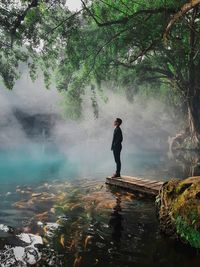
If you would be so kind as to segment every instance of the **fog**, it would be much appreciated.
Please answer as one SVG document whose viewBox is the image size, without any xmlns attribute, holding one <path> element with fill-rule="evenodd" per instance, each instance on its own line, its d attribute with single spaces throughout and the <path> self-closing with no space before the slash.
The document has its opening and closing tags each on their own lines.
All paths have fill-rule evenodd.
<svg viewBox="0 0 200 267">
<path fill-rule="evenodd" d="M 57 105 L 59 100 L 58 94 L 55 89 L 49 90 L 45 89 L 45 87 L 42 78 L 38 79 L 35 83 L 32 82 L 27 72 L 24 73 L 21 79 L 17 81 L 15 86 L 13 90 L 9 90 L 1 85 L 0 90 L 0 125 L 1 129 L 0 134 L 0 145 L 6 146 L 10 146 L 23 144 L 32 141 L 27 138 L 25 133 L 22 128 L 22 125 L 18 121 L 14 115 L 14 111 L 17 109 L 21 110 L 30 115 L 41 113 L 58 113 Z"/>
<path fill-rule="evenodd" d="M 110 150 L 113 132 L 113 122 L 117 116 L 124 120 L 121 127 L 124 137 L 122 155 L 122 162 L 129 158 L 129 155 L 140 153 L 143 151 L 154 151 L 161 150 L 167 154 L 167 140 L 169 135 L 174 135 L 177 131 L 177 122 L 173 122 L 170 108 L 155 99 L 151 98 L 147 101 L 143 101 L 141 97 L 135 97 L 133 103 L 129 102 L 124 94 L 117 94 L 107 88 L 104 88 L 105 94 L 109 100 L 105 103 L 97 93 L 99 109 L 99 119 L 94 118 L 90 97 L 90 89 L 84 97 L 83 106 L 83 119 L 79 122 L 68 119 L 63 119 L 61 115 L 62 111 L 61 105 L 62 97 L 53 86 L 50 90 L 46 90 L 41 76 L 34 84 L 30 79 L 28 73 L 24 72 L 21 79 L 17 81 L 13 91 L 8 91 L 2 85 L 0 93 L 0 146 L 9 149 L 25 146 L 29 147 L 30 156 L 34 155 L 34 159 L 41 156 L 34 150 L 34 143 L 40 144 L 44 147 L 48 143 L 53 143 L 68 160 L 69 164 L 76 166 L 82 176 L 87 175 L 91 170 L 91 174 L 103 172 L 113 171 L 114 166 L 112 154 Z M 21 112 L 28 117 L 33 116 L 42 117 L 42 115 L 54 115 L 49 135 L 47 136 L 45 131 L 39 132 L 37 138 L 29 134 L 33 129 L 37 136 L 35 128 L 39 127 L 36 122 L 34 125 L 32 122 L 27 125 L 32 129 L 27 133 L 26 128 L 16 116 L 16 110 Z M 48 117 L 40 122 L 42 126 L 48 118 Z"/>
</svg>

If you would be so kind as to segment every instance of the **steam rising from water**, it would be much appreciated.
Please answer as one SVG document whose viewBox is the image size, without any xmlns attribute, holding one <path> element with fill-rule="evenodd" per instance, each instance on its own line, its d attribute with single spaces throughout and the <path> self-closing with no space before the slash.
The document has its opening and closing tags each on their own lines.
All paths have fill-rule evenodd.
<svg viewBox="0 0 200 267">
<path fill-rule="evenodd" d="M 169 108 L 162 103 L 152 98 L 147 102 L 138 97 L 136 97 L 133 103 L 128 102 L 125 96 L 106 90 L 106 94 L 109 102 L 105 103 L 99 98 L 99 118 L 95 120 L 92 109 L 90 97 L 84 98 L 84 118 L 81 122 L 77 122 L 69 120 L 63 120 L 60 115 L 62 111 L 59 105 L 61 97 L 54 87 L 48 91 L 45 87 L 41 77 L 34 84 L 30 79 L 26 71 L 16 85 L 12 92 L 1 87 L 0 110 L 0 125 L 1 129 L 0 136 L 0 147 L 12 147 L 28 145 L 30 149 L 30 155 L 38 156 L 35 152 L 32 146 L 35 141 L 26 133 L 22 124 L 16 117 L 15 112 L 16 109 L 21 111 L 28 116 L 32 116 L 38 114 L 56 114 L 55 120 L 52 126 L 50 137 L 46 138 L 45 132 L 39 135 L 37 141 L 43 145 L 47 142 L 53 142 L 64 155 L 68 158 L 69 164 L 78 164 L 82 176 L 89 174 L 87 173 L 89 168 L 94 175 L 95 171 L 108 171 L 113 169 L 113 159 L 110 149 L 113 131 L 113 121 L 117 116 L 123 119 L 122 129 L 124 137 L 122 159 L 141 150 L 154 150 L 167 148 L 167 137 L 177 131 L 176 127 L 171 118 Z M 32 126 L 37 128 L 37 125 Z"/>
</svg>

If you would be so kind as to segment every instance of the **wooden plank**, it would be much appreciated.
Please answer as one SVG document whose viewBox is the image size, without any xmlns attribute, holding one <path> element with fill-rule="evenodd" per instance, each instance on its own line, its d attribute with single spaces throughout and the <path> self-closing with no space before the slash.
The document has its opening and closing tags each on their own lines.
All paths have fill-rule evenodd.
<svg viewBox="0 0 200 267">
<path fill-rule="evenodd" d="M 129 190 L 138 192 L 146 194 L 153 196 L 156 196 L 158 194 L 158 190 L 154 189 L 149 189 L 151 188 L 147 189 L 147 188 L 135 185 L 134 184 L 132 185 L 126 183 L 122 184 L 118 183 L 107 182 L 107 184 L 108 184 L 120 187 L 124 189 L 128 189 Z"/>
<path fill-rule="evenodd" d="M 139 178 L 137 177 L 125 176 L 120 177 L 122 178 L 117 178 L 107 177 L 106 180 L 106 184 L 117 186 L 122 188 L 143 193 L 154 196 L 158 194 L 160 189 L 162 186 L 163 182 L 159 181 L 152 180 Z"/>
<path fill-rule="evenodd" d="M 148 188 L 147 190 L 147 188 L 135 185 L 131 185 L 126 183 L 122 184 L 118 183 L 107 182 L 107 184 L 116 186 L 120 187 L 124 189 L 129 189 L 127 190 L 135 191 L 147 194 L 152 196 L 156 196 L 158 194 L 159 190 L 160 189 L 154 189 Z"/>
<path fill-rule="evenodd" d="M 141 186 L 150 187 L 148 188 L 154 187 L 158 187 L 162 185 L 155 183 L 157 182 L 152 182 L 148 180 L 149 181 L 141 181 L 143 180 L 139 181 L 137 180 L 133 180 L 129 181 L 131 180 L 124 180 L 126 179 L 122 180 L 122 182 L 128 182 L 128 183 L 137 185 Z"/>
<path fill-rule="evenodd" d="M 137 180 L 150 182 L 154 182 L 158 183 L 162 185 L 163 183 L 164 182 L 153 180 L 147 179 L 135 177 L 127 176 L 123 176 L 120 178 L 124 179 L 128 180 L 126 179 L 135 180 L 136 179 Z"/>
</svg>

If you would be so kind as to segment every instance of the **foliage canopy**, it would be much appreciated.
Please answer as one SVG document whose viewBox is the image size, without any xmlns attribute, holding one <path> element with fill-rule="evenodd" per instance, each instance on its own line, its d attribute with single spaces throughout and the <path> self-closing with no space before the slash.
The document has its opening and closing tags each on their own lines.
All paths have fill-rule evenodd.
<svg viewBox="0 0 200 267">
<path fill-rule="evenodd" d="M 47 89 L 52 81 L 56 81 L 57 88 L 61 91 L 67 91 L 68 101 L 75 112 L 81 113 L 81 103 L 85 88 L 89 85 L 94 89 L 94 85 L 100 88 L 103 82 L 109 82 L 110 87 L 121 87 L 125 89 L 129 100 L 145 84 L 146 90 L 159 95 L 167 94 L 167 99 L 174 104 L 181 103 L 184 111 L 192 98 L 199 98 L 199 90 L 200 78 L 198 74 L 200 66 L 199 46 L 200 42 L 199 36 L 200 24 L 199 18 L 200 12 L 199 1 L 158 0 L 154 1 L 134 0 L 104 0 L 82 1 L 82 9 L 75 12 L 69 11 L 65 0 L 23 0 L 19 1 L 3 0 L 0 9 L 1 38 L 0 44 L 1 48 L 0 75 L 7 88 L 11 89 L 19 76 L 18 67 L 20 62 L 27 62 L 32 80 L 36 79 L 38 70 L 42 70 Z"/>
</svg>

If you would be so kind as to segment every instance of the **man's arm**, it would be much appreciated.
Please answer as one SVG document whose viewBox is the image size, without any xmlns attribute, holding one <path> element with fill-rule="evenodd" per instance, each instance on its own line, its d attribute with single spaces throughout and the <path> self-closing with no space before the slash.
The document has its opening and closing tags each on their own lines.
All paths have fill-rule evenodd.
<svg viewBox="0 0 200 267">
<path fill-rule="evenodd" d="M 123 140 L 123 137 L 122 132 L 120 128 L 117 128 L 115 133 L 114 136 L 114 141 L 113 139 L 114 143 L 113 141 L 114 145 L 115 146 L 120 145 Z"/>
</svg>

